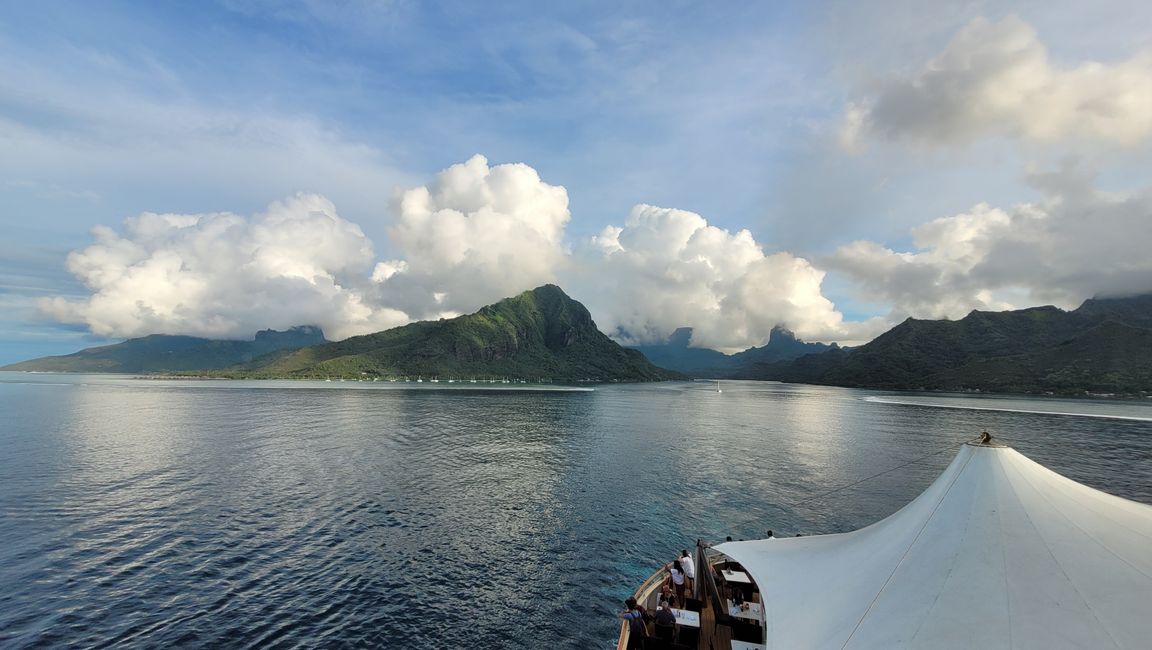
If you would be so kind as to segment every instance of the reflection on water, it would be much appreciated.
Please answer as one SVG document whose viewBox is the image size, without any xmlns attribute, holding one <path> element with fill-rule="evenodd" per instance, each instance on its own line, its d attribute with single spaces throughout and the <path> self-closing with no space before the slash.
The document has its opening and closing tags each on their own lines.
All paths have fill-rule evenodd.
<svg viewBox="0 0 1152 650">
<path fill-rule="evenodd" d="M 764 383 L 686 383 L 601 387 L 593 392 L 432 390 L 333 382 L 188 382 L 0 373 L 0 517 L 0 644 L 302 646 L 368 644 L 413 647 L 609 647 L 617 627 L 612 615 L 623 598 L 661 562 L 697 539 L 758 538 L 770 527 L 780 534 L 835 532 L 856 528 L 886 516 L 918 494 L 950 460 L 958 443 L 987 429 L 1058 472 L 1124 496 L 1152 503 L 1152 424 L 1128 403 L 1038 400 L 990 401 L 962 396 L 887 395 L 843 389 Z M 1121 415 L 1129 419 L 1053 415 L 1053 411 Z M 911 462 L 851 489 L 820 495 Z"/>
</svg>

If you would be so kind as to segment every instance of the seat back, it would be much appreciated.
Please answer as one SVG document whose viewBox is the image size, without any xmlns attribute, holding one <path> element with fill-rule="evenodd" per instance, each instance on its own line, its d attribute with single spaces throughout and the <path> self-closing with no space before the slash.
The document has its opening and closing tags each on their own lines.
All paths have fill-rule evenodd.
<svg viewBox="0 0 1152 650">
<path fill-rule="evenodd" d="M 669 650 L 671 646 L 671 641 L 667 639 L 663 639 L 658 637 L 645 637 L 641 639 L 640 649 L 645 650 Z"/>
<path fill-rule="evenodd" d="M 730 624 L 732 629 L 732 639 L 736 640 L 754 643 L 763 643 L 763 632 L 761 627 L 755 624 L 741 621 L 733 618 Z"/>
<path fill-rule="evenodd" d="M 680 626 L 677 642 L 684 645 L 695 648 L 699 643 L 700 630 L 697 628 L 685 626 Z"/>
</svg>

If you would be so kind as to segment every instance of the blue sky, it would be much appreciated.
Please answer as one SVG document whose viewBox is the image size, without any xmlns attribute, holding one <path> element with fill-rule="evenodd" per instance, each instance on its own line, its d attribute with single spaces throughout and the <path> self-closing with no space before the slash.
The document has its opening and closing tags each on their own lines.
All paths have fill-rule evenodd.
<svg viewBox="0 0 1152 650">
<path fill-rule="evenodd" d="M 54 2 L 14 4 L 0 18 L 0 213 L 7 236 L 0 246 L 0 362 L 73 351 L 100 341 L 157 332 L 240 337 L 313 319 L 347 335 L 422 318 L 464 313 L 516 290 L 555 280 L 589 306 L 601 327 L 624 340 L 658 339 L 682 324 L 698 328 L 698 344 L 733 350 L 761 343 L 777 321 L 814 340 L 864 341 L 904 317 L 959 317 L 971 309 L 1074 304 L 1091 295 L 1152 289 L 1149 271 L 1133 245 L 1148 221 L 1150 10 L 1140 3 L 877 2 L 753 3 L 636 2 L 578 3 L 543 9 L 532 3 L 296 2 L 230 0 L 218 2 Z M 399 198 L 416 187 L 430 191 L 430 218 L 402 206 Z M 303 250 L 268 243 L 274 227 L 318 240 Z M 146 213 L 181 215 L 143 229 L 127 223 Z M 271 300 L 300 309 L 252 307 Z"/>
</svg>

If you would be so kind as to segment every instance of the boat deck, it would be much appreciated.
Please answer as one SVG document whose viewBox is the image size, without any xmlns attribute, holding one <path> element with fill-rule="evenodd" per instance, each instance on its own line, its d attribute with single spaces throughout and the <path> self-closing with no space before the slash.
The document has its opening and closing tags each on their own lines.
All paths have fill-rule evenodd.
<svg viewBox="0 0 1152 650">
<path fill-rule="evenodd" d="M 754 583 L 732 585 L 723 580 L 722 573 L 728 563 L 710 561 L 703 564 L 720 580 L 720 584 L 712 583 L 711 588 L 698 582 L 692 591 L 700 598 L 686 598 L 681 610 L 672 610 L 689 622 L 698 616 L 698 627 L 690 622 L 678 624 L 671 638 L 665 638 L 652 622 L 646 623 L 648 637 L 631 640 L 627 621 L 622 621 L 617 650 L 627 650 L 631 648 L 671 650 L 754 650 L 763 648 L 763 629 L 758 622 L 748 622 L 759 617 L 759 593 Z M 656 613 L 662 585 L 669 576 L 665 566 L 657 571 L 635 592 L 634 597 L 649 613 Z M 719 618 L 714 604 L 721 601 L 728 607 L 733 606 L 728 596 L 735 596 L 736 590 L 741 592 L 740 600 L 746 595 L 750 603 L 744 614 L 736 610 L 736 614 L 749 620 L 741 620 L 722 611 Z"/>
</svg>

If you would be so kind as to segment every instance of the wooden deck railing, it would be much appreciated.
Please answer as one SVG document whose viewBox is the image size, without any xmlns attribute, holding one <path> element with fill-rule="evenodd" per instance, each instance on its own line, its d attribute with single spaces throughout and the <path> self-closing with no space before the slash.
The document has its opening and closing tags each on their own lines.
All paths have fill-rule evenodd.
<svg viewBox="0 0 1152 650">
<path fill-rule="evenodd" d="M 662 566 L 639 587 L 633 596 L 637 601 L 647 609 L 649 608 L 649 599 L 660 587 L 667 578 L 669 573 L 666 566 Z M 630 630 L 627 620 L 622 620 L 617 650 L 626 650 L 628 645 Z"/>
</svg>

